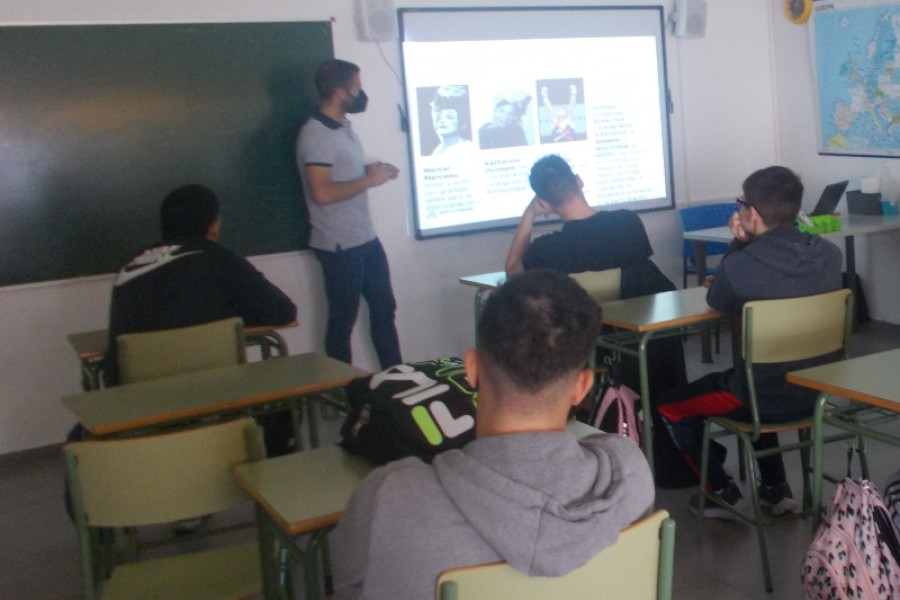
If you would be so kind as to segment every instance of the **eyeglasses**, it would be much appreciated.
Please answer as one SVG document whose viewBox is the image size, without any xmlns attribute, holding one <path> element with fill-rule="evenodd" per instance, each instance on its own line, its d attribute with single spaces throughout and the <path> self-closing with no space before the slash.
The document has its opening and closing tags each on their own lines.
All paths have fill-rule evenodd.
<svg viewBox="0 0 900 600">
<path fill-rule="evenodd" d="M 746 201 L 742 198 L 736 198 L 735 201 L 737 210 L 740 210 L 741 207 L 754 208 L 755 208 L 753 205 Z"/>
</svg>

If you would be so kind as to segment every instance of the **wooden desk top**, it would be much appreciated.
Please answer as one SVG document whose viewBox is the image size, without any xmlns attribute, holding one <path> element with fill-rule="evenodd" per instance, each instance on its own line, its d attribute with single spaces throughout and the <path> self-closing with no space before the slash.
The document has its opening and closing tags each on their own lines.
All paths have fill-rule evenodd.
<svg viewBox="0 0 900 600">
<path fill-rule="evenodd" d="M 460 277 L 458 281 L 462 284 L 485 290 L 494 290 L 505 282 L 506 276 L 505 271 L 494 272 Z"/>
<path fill-rule="evenodd" d="M 867 355 L 788 373 L 786 377 L 788 382 L 889 410 L 900 412 L 900 379 L 896 372 L 900 363 L 900 348 L 889 351 Z"/>
<path fill-rule="evenodd" d="M 838 215 L 842 223 L 842 230 L 838 232 L 829 232 L 820 235 L 825 238 L 843 238 L 858 235 L 862 235 L 900 229 L 900 217 L 893 215 L 848 215 Z M 683 239 L 709 242 L 730 242 L 734 237 L 727 226 L 718 227 L 684 232 Z"/>
<path fill-rule="evenodd" d="M 296 536 L 337 523 L 347 504 L 354 487 L 375 467 L 365 459 L 350 453 L 336 444 L 315 449 L 264 460 L 233 465 L 232 471 L 243 489 L 264 509 L 283 531 L 292 536 Z M 599 432 L 591 426 L 572 420 L 567 423 L 566 431 L 578 438 Z"/>
<path fill-rule="evenodd" d="M 270 516 L 281 529 L 291 536 L 295 536 L 336 524 L 344 510 L 355 487 L 374 467 L 365 459 L 346 451 L 337 444 L 264 460 L 233 465 L 232 471 L 241 486 Z"/>
<path fill-rule="evenodd" d="M 641 333 L 684 326 L 722 318 L 725 314 L 710 307 L 706 301 L 706 287 L 694 287 L 685 289 L 602 303 L 603 323 L 624 329 Z"/>
<path fill-rule="evenodd" d="M 109 339 L 108 328 L 90 331 L 68 334 L 67 339 L 79 360 L 84 361 L 105 357 Z M 287 324 L 275 326 L 261 326 L 245 327 L 244 332 L 245 337 L 264 333 L 275 330 L 297 327 L 299 322 L 295 321 Z"/>
<path fill-rule="evenodd" d="M 363 370 L 317 353 L 307 353 L 257 362 L 234 365 L 76 394 L 63 398 L 63 402 L 93 435 L 100 436 L 221 412 L 240 409 L 335 388 L 344 385 L 354 378 L 370 374 Z"/>
</svg>

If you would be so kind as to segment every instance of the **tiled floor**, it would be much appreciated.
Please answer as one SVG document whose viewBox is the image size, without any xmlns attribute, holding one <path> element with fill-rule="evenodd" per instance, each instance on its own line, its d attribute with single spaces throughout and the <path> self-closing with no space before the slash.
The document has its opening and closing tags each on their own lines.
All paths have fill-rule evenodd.
<svg viewBox="0 0 900 600">
<path fill-rule="evenodd" d="M 57 448 L 0 457 L 0 591 L 0 596 L 6 600 L 81 599 L 80 586 L 79 552 L 74 531 L 63 510 L 62 489 L 63 467 Z M 692 490 L 658 490 L 657 506 L 668 510 L 677 522 L 675 600 L 741 600 L 754 598 L 791 599 L 802 598 L 799 582 L 799 563 L 811 537 L 809 521 L 794 521 L 767 528 L 767 536 L 775 588 L 772 594 L 765 594 L 755 531 L 744 524 L 713 520 L 706 523 L 704 536 L 698 540 L 696 529 L 697 519 L 686 509 Z M 854 338 L 854 356 L 900 347 L 900 326 L 869 323 Z M 872 442 L 868 451 L 874 482 L 878 485 L 900 465 L 900 450 Z M 689 365 L 689 376 L 693 378 L 705 372 L 725 368 L 729 362 L 727 337 L 722 343 L 723 354 L 715 355 L 713 364 L 703 365 L 694 360 Z M 840 444 L 831 444 L 826 453 L 828 463 L 843 466 L 846 460 Z M 799 467 L 795 458 L 789 457 L 787 467 L 797 480 L 791 482 L 795 491 L 800 492 Z M 686 356 L 700 356 L 696 337 L 687 341 Z M 736 473 L 734 445 L 729 448 L 729 471 Z M 826 485 L 826 495 L 833 489 Z"/>
</svg>

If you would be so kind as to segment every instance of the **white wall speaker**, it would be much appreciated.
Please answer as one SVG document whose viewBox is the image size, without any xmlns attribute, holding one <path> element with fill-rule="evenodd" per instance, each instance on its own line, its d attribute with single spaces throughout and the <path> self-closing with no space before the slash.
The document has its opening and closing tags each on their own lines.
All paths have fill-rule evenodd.
<svg viewBox="0 0 900 600">
<path fill-rule="evenodd" d="M 704 36 L 706 27 L 707 4 L 706 0 L 675 0 L 674 7 L 674 11 L 669 19 L 673 22 L 673 32 L 676 37 L 699 38 Z"/>
<path fill-rule="evenodd" d="M 384 42 L 395 40 L 397 35 L 396 17 L 393 0 L 356 0 L 355 20 L 360 41 Z"/>
</svg>

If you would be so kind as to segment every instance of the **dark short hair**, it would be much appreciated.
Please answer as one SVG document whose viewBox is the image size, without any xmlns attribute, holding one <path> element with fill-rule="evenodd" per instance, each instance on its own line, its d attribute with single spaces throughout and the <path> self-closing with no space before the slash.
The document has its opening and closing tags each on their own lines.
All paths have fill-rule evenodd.
<svg viewBox="0 0 900 600">
<path fill-rule="evenodd" d="M 766 226 L 770 228 L 787 225 L 793 225 L 800 209 L 804 189 L 800 178 L 791 170 L 782 166 L 770 166 L 755 172 L 745 179 L 742 186 L 745 201 L 757 210 Z"/>
<path fill-rule="evenodd" d="M 189 184 L 177 188 L 168 193 L 162 203 L 160 210 L 160 219 L 161 231 L 163 240 L 168 240 L 185 237 L 206 237 L 209 227 L 218 219 L 219 202 L 214 192 L 208 187 L 198 184 Z"/>
<path fill-rule="evenodd" d="M 331 59 L 322 63 L 317 69 L 315 75 L 315 85 L 320 98 L 324 99 L 329 97 L 337 90 L 350 85 L 353 76 L 359 72 L 360 68 L 356 65 L 350 62 L 338 59 Z"/>
<path fill-rule="evenodd" d="M 497 368 L 516 388 L 524 392 L 535 393 L 585 367 L 600 331 L 601 321 L 600 308 L 574 280 L 562 273 L 544 270 L 531 270 L 511 278 L 489 297 L 477 325 L 478 348 L 486 368 Z"/>
<path fill-rule="evenodd" d="M 558 155 L 546 155 L 537 161 L 533 166 L 530 173 L 529 180 L 531 186 L 536 195 L 555 207 L 562 205 L 573 193 L 577 193 L 579 189 L 576 176 L 567 161 Z"/>
</svg>

